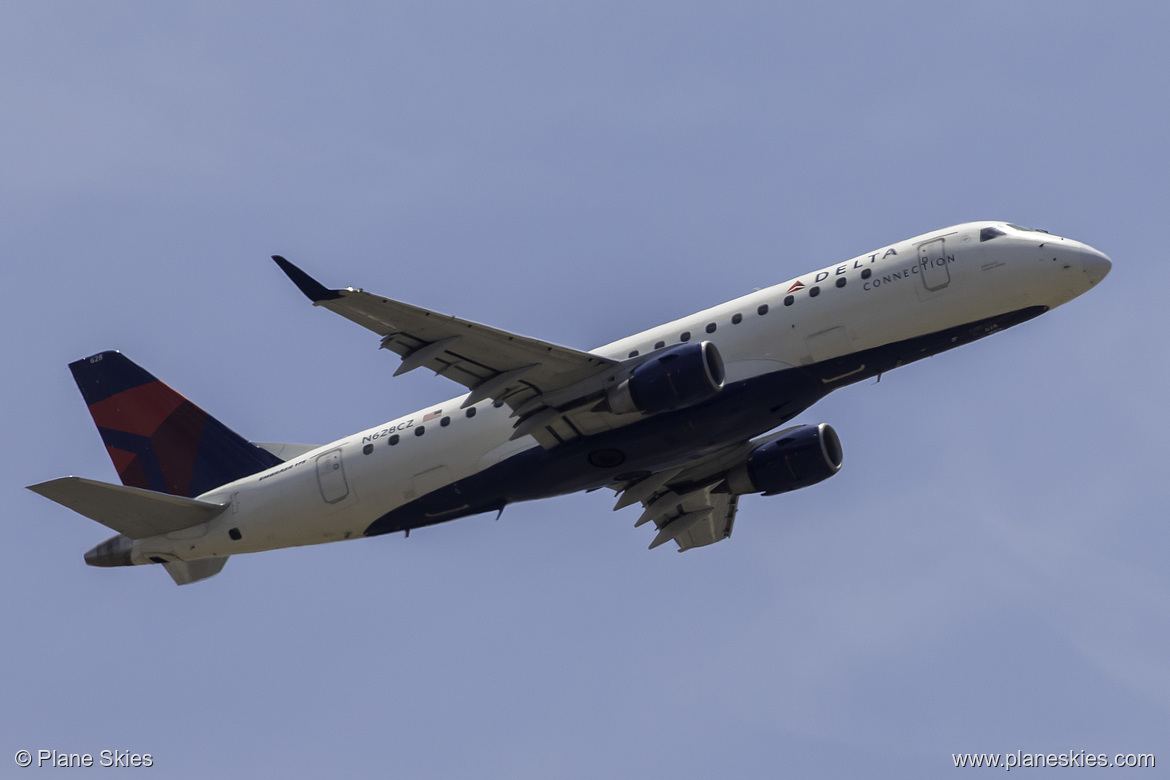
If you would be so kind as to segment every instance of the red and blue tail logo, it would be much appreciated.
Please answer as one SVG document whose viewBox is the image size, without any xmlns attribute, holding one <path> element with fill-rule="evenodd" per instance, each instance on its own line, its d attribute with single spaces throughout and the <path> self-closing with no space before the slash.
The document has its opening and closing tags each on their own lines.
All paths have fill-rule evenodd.
<svg viewBox="0 0 1170 780">
<path fill-rule="evenodd" d="M 117 351 L 108 351 L 74 362 L 69 366 L 123 484 L 184 497 L 194 497 L 219 486 L 283 462 L 267 451 L 253 445 Z"/>
</svg>

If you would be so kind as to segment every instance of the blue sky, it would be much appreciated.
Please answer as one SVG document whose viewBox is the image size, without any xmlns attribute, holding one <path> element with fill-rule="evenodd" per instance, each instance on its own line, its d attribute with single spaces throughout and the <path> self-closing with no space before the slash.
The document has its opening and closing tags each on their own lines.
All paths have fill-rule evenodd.
<svg viewBox="0 0 1170 780">
<path fill-rule="evenodd" d="M 940 776 L 956 752 L 1151 752 L 1170 763 L 1170 535 L 1166 523 L 1166 269 L 1168 12 L 1162 3 L 846 3 L 827 5 L 648 3 L 344 4 L 11 2 L 0 9 L 0 210 L 6 288 L 0 384 L 5 545 L 0 550 L 1 763 L 19 749 L 148 751 L 164 777 L 324 776 L 483 777 Z M 458 388 L 421 372 L 393 379 L 394 362 L 365 330 L 311 307 L 267 257 L 281 252 L 332 286 L 351 286 L 584 349 L 925 231 L 972 219 L 1008 219 L 1083 240 L 1112 256 L 1115 270 L 1097 290 L 1024 326 L 834 394 L 800 418 L 833 423 L 844 441 L 845 469 L 831 481 L 784 497 L 744 499 L 732 541 L 683 555 L 645 550 L 651 536 L 602 492 L 525 505 L 401 536 L 233 558 L 219 577 L 179 589 L 159 569 L 96 570 L 80 556 L 108 532 L 22 488 L 64 474 L 117 479 L 65 364 L 116 347 L 241 433 L 256 440 L 325 442 L 456 394 Z"/>
</svg>

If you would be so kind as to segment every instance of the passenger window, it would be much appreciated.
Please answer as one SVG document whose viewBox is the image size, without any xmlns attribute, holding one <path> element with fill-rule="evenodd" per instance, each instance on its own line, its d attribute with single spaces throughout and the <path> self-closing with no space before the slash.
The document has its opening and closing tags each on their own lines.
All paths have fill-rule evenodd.
<svg viewBox="0 0 1170 780">
<path fill-rule="evenodd" d="M 441 427 L 447 427 L 450 423 L 450 416 L 444 416 L 440 421 Z"/>
<path fill-rule="evenodd" d="M 655 345 L 655 349 L 661 349 L 665 347 L 665 341 L 658 341 Z"/>
<path fill-rule="evenodd" d="M 390 436 L 388 442 L 390 446 L 396 445 L 400 440 L 399 434 L 395 433 Z"/>
<path fill-rule="evenodd" d="M 839 288 L 843 288 L 846 284 L 846 277 L 842 277 L 837 279 L 835 284 Z"/>
<path fill-rule="evenodd" d="M 809 289 L 809 297 L 817 297 L 820 292 L 819 286 L 814 286 Z"/>
<path fill-rule="evenodd" d="M 372 443 L 368 443 L 362 447 L 363 454 L 367 455 L 371 454 L 374 448 Z"/>
<path fill-rule="evenodd" d="M 769 308 L 767 304 L 761 304 L 757 309 L 758 315 L 762 316 L 768 313 Z"/>
<path fill-rule="evenodd" d="M 477 412 L 476 407 L 472 406 L 466 410 L 466 417 L 471 418 L 475 416 Z"/>
<path fill-rule="evenodd" d="M 737 313 L 732 316 L 731 320 L 732 324 L 739 324 L 742 320 L 742 313 Z"/>
<path fill-rule="evenodd" d="M 639 355 L 639 351 L 638 350 L 634 350 L 630 352 L 629 351 L 628 358 L 633 358 L 638 356 Z"/>
<path fill-rule="evenodd" d="M 794 296 L 788 295 L 784 298 L 783 303 L 785 306 L 789 306 L 793 305 L 794 301 Z"/>
<path fill-rule="evenodd" d="M 707 333 L 711 333 L 715 332 L 717 327 L 715 323 L 709 323 L 705 329 Z"/>
<path fill-rule="evenodd" d="M 871 269 L 864 269 L 861 274 L 861 279 L 868 279 L 871 277 L 872 273 Z"/>
<path fill-rule="evenodd" d="M 425 426 L 420 425 L 414 429 L 414 436 L 420 436 L 424 435 L 425 431 Z"/>
<path fill-rule="evenodd" d="M 691 333 L 689 331 L 683 332 L 680 336 L 680 341 L 685 342 L 689 341 L 691 337 Z"/>
</svg>

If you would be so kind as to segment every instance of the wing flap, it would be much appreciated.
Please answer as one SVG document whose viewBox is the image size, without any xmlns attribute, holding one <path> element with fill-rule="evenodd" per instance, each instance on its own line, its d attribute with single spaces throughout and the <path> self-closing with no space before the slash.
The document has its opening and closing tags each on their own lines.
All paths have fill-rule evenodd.
<svg viewBox="0 0 1170 780">
<path fill-rule="evenodd" d="M 792 429 L 784 429 L 753 440 L 743 441 L 705 454 L 685 464 L 646 475 L 636 479 L 611 485 L 618 495 L 614 511 L 641 502 L 643 511 L 635 523 L 636 528 L 652 521 L 659 532 L 650 547 L 656 547 L 668 541 L 675 541 L 680 551 L 709 545 L 730 537 L 738 506 L 738 496 L 726 489 L 725 480 L 728 471 L 744 461 L 758 446 L 789 434 Z"/>
<path fill-rule="evenodd" d="M 712 544 L 731 537 L 739 498 L 725 487 L 725 479 L 729 470 L 744 462 L 754 450 L 766 443 L 790 434 L 793 428 L 788 428 L 709 452 L 683 465 L 609 486 L 619 493 L 614 511 L 640 502 L 644 509 L 634 527 L 653 522 L 659 532 L 651 545 L 651 549 L 668 541 L 675 541 L 680 551 Z"/>
<path fill-rule="evenodd" d="M 669 541 L 674 541 L 678 546 L 680 552 L 691 548 L 709 545 L 730 537 L 737 508 L 737 497 L 729 492 L 716 492 L 717 482 L 683 493 L 668 489 L 643 500 L 644 510 L 634 527 L 653 521 L 659 532 L 649 546 L 653 549 Z"/>
<path fill-rule="evenodd" d="M 139 539 L 189 528 L 207 521 L 224 511 L 228 505 L 211 503 L 137 488 L 111 484 L 74 476 L 69 476 L 30 486 L 27 488 L 132 539 Z"/>
<path fill-rule="evenodd" d="M 737 497 L 728 493 L 715 493 L 711 495 L 710 509 L 702 519 L 684 532 L 674 537 L 680 552 L 690 549 L 710 545 L 730 537 L 732 532 L 737 506 Z"/>
</svg>

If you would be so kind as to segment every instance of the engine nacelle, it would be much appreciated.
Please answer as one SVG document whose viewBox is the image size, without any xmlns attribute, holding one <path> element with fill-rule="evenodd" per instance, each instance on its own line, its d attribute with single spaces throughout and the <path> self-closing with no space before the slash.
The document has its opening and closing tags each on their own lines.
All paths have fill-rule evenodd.
<svg viewBox="0 0 1170 780">
<path fill-rule="evenodd" d="M 746 461 L 730 471 L 727 476 L 728 487 L 733 494 L 762 493 L 772 495 L 813 485 L 835 474 L 840 470 L 843 460 L 841 443 L 834 429 L 825 423 L 794 428 L 781 437 L 763 444 L 753 450 Z"/>
<path fill-rule="evenodd" d="M 657 353 L 636 367 L 629 377 L 607 392 L 608 405 L 615 412 L 621 414 L 641 411 L 652 414 L 684 408 L 712 398 L 724 385 L 724 366 L 721 356 L 713 343 L 705 341 L 698 343 L 684 343 Z"/>
</svg>

